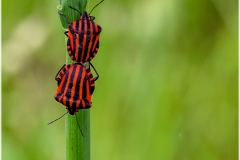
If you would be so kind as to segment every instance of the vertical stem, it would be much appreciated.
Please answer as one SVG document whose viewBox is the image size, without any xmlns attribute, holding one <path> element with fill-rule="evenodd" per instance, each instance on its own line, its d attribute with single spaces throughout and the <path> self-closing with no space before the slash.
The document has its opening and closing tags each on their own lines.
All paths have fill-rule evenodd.
<svg viewBox="0 0 240 160">
<path fill-rule="evenodd" d="M 82 135 L 77 125 L 75 114 L 73 117 L 72 115 L 68 114 L 65 121 L 66 127 L 66 159 L 69 160 L 90 160 L 90 110 L 88 109 L 86 110 L 79 110 L 77 114 L 78 121 L 83 132 L 84 136 L 84 138 Z"/>
<path fill-rule="evenodd" d="M 90 112 L 89 108 L 84 110 L 78 110 L 77 115 L 73 115 L 67 114 L 65 121 L 66 143 L 66 160 L 90 160 Z M 58 10 L 66 15 L 69 21 L 72 22 L 80 18 L 80 14 L 67 6 L 71 6 L 79 10 L 81 13 L 86 10 L 87 0 L 59 0 Z M 60 18 L 62 25 L 64 29 L 67 29 L 67 24 L 65 20 L 60 16 Z M 70 58 L 66 51 L 66 64 L 72 63 L 73 62 Z M 77 116 L 78 124 L 79 122 L 82 131 L 84 135 L 84 138 L 81 134 L 76 121 L 76 117 L 74 116 Z M 64 40 L 67 41 L 67 38 Z"/>
</svg>

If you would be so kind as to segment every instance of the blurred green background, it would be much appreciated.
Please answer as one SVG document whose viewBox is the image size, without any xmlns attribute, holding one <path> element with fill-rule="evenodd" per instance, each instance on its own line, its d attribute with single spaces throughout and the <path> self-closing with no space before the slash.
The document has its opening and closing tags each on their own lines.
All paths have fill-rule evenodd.
<svg viewBox="0 0 240 160">
<path fill-rule="evenodd" d="M 183 0 L 173 0 L 165 1 L 161 0 L 137 1 L 106 0 L 91 13 L 96 17 L 96 21 L 102 28 L 99 51 L 93 62 L 100 75 L 100 79 L 96 83 L 96 87 L 93 96 L 93 105 L 91 109 L 91 160 L 148 160 L 234 160 L 238 158 L 238 1 L 203 0 L 199 1 Z M 2 160 L 65 160 L 65 143 L 64 118 L 47 127 L 47 123 L 62 115 L 66 110 L 64 106 L 56 102 L 53 97 L 56 89 L 56 84 L 54 77 L 65 61 L 65 55 L 66 51 L 63 30 L 57 12 L 58 0 L 24 1 L 2 0 L 2 7 Z M 88 12 L 100 1 L 98 0 L 91 0 L 88 5 Z"/>
</svg>

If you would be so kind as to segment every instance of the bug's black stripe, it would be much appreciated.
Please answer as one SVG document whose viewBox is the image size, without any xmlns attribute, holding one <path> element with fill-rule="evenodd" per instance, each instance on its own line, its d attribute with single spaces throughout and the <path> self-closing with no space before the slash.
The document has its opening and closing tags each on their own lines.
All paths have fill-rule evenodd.
<svg viewBox="0 0 240 160">
<path fill-rule="evenodd" d="M 71 70 L 72 65 L 70 64 L 66 66 L 70 67 L 69 68 L 66 72 L 65 76 L 64 77 L 63 86 L 61 90 L 62 94 L 63 92 L 63 96 L 64 96 L 62 100 L 62 103 L 67 106 L 68 106 L 70 105 L 66 103 L 68 100 L 67 96 L 68 92 L 68 90 L 69 86 L 68 88 L 70 80 L 71 76 L 70 78 L 72 72 L 72 68 Z M 66 101 L 64 101 L 64 98 L 65 96 Z"/>
<path fill-rule="evenodd" d="M 76 42 L 77 38 L 75 32 L 73 35 L 73 45 L 74 43 L 73 52 L 77 51 L 75 50 L 78 49 L 76 45 Z"/>
<path fill-rule="evenodd" d="M 98 35 L 100 34 L 94 34 L 92 42 L 93 43 L 92 46 L 91 54 L 93 55 L 94 52 L 95 54 L 97 49 L 98 50 L 99 39 Z M 96 46 L 94 46 L 95 44 L 96 42 Z"/>
<path fill-rule="evenodd" d="M 70 108 L 71 111 L 71 107 L 70 107 L 72 105 L 70 104 L 70 98 L 71 98 L 71 87 L 72 87 L 72 80 L 74 75 L 73 73 L 73 70 L 74 70 L 74 65 L 72 70 L 71 69 L 69 70 L 69 75 L 68 75 L 69 77 L 67 77 L 68 78 L 67 81 L 68 84 L 67 84 L 67 87 L 65 88 L 66 90 L 65 91 L 66 92 L 64 96 L 65 96 L 66 99 L 66 104 L 65 105 L 69 108 Z M 70 80 L 68 81 L 68 79 Z M 70 76 L 70 79 L 69 79 Z"/>
<path fill-rule="evenodd" d="M 72 110 L 70 106 L 69 99 L 68 97 L 64 97 L 66 98 L 66 102 L 65 105 L 63 100 L 63 104 L 67 107 L 70 112 L 70 114 L 72 114 Z"/>
<path fill-rule="evenodd" d="M 81 59 L 81 54 L 82 46 L 83 36 L 82 32 L 83 34 L 83 19 L 79 19 L 81 20 L 78 20 L 78 31 L 79 29 L 78 34 L 78 39 L 77 37 L 78 42 L 74 41 L 75 45 L 76 45 L 76 49 L 73 54 L 74 54 L 76 61 L 81 62 L 82 62 Z"/>
<path fill-rule="evenodd" d="M 75 52 L 75 54 L 78 54 L 77 56 L 79 57 L 77 58 L 76 58 L 78 62 L 83 62 L 81 59 L 82 46 L 84 37 L 82 36 L 85 36 L 81 33 L 80 35 L 79 33 L 79 39 L 78 37 L 79 41 L 78 48 L 78 53 Z M 77 55 L 75 55 L 75 56 L 76 56 Z"/>
<path fill-rule="evenodd" d="M 78 111 L 79 110 L 75 108 L 77 108 L 76 103 L 76 101 L 72 101 L 71 104 L 72 102 L 72 108 L 71 106 L 72 110 L 73 114 L 74 113 Z"/>
<path fill-rule="evenodd" d="M 73 115 L 75 111 L 75 107 L 73 106 L 72 105 L 72 101 L 71 97 L 73 82 L 76 70 L 75 65 L 73 65 L 73 69 L 69 71 L 72 73 L 69 74 L 70 78 L 70 80 L 68 82 L 68 87 L 65 97 L 66 95 L 67 100 L 66 101 L 66 105 L 68 108 L 70 114 Z"/>
<path fill-rule="evenodd" d="M 92 20 L 87 20 L 87 32 L 84 32 L 88 34 L 86 35 L 90 35 L 91 31 L 90 25 L 92 25 Z"/>
<path fill-rule="evenodd" d="M 74 96 L 75 94 L 75 90 L 71 89 L 77 85 L 74 83 L 74 80 L 77 76 L 77 72 L 76 74 L 77 69 L 77 65 L 74 65 L 72 74 L 71 79 L 70 81 L 72 85 L 70 89 L 69 87 L 70 91 L 70 95 L 69 95 L 71 99 L 70 102 L 70 106 L 73 106 L 71 107 L 73 111 L 76 111 L 76 101 L 74 101 L 74 100 L 71 94 L 72 94 L 72 91 Z"/>
<path fill-rule="evenodd" d="M 68 108 L 71 109 L 70 106 L 69 97 L 65 96 L 63 97 L 67 99 L 64 101 L 64 99 L 62 103 Z"/>
<path fill-rule="evenodd" d="M 63 82 L 63 85 L 62 85 L 61 92 L 64 93 L 65 89 L 67 89 L 67 81 L 68 81 L 69 72 L 67 70 L 65 74 L 65 78 Z M 64 78 L 64 77 L 63 78 Z"/>
<path fill-rule="evenodd" d="M 93 50 L 95 40 L 97 38 L 95 36 L 91 35 L 91 39 L 90 37 L 91 41 L 91 44 L 88 44 L 88 48 L 89 50 L 87 54 L 88 56 L 87 57 L 87 61 L 90 61 L 94 56 L 93 51 L 94 49 L 95 51 L 95 47 Z M 90 25 L 92 26 L 92 30 L 91 33 L 94 34 L 96 31 L 96 26 L 94 22 L 92 21 L 90 21 Z"/>
<path fill-rule="evenodd" d="M 73 35 L 74 32 L 73 23 L 70 23 L 68 26 L 69 30 Z"/>
<path fill-rule="evenodd" d="M 82 98 L 80 101 L 79 109 L 83 109 L 83 107 Z"/>
<path fill-rule="evenodd" d="M 86 96 L 90 97 L 90 99 L 86 99 L 85 104 L 86 102 L 86 108 L 90 108 L 91 106 L 90 102 L 91 104 L 91 100 L 90 87 L 89 81 L 87 78 L 87 82 L 88 86 L 87 84 L 86 87 L 87 94 L 90 94 Z"/>
<path fill-rule="evenodd" d="M 80 20 L 76 20 L 76 31 L 74 32 L 78 33 L 79 31 L 79 26 Z"/>
<path fill-rule="evenodd" d="M 67 49 L 69 56 L 75 55 L 74 54 L 74 52 L 70 43 L 70 39 L 68 37 L 67 43 L 67 47 L 68 45 Z M 68 49 L 68 47 L 69 47 L 69 48 Z M 69 55 L 69 53 L 70 53 L 70 54 Z"/>
<path fill-rule="evenodd" d="M 81 19 L 81 32 L 79 33 L 84 34 L 84 30 L 85 24 L 84 23 L 85 19 Z"/>
<path fill-rule="evenodd" d="M 83 24 L 84 28 L 83 32 L 84 36 L 84 38 L 82 44 L 82 46 L 81 59 L 84 63 L 85 61 L 86 53 L 87 43 L 88 35 L 86 34 L 88 29 L 87 23 L 88 21 L 89 20 L 85 19 Z"/>
<path fill-rule="evenodd" d="M 86 86 L 85 81 L 85 79 L 87 75 L 86 76 L 86 71 L 85 67 L 83 67 L 83 71 L 81 79 L 81 83 L 80 84 L 82 85 L 80 89 L 81 91 L 81 97 L 80 95 L 81 102 L 83 102 L 82 101 L 85 97 L 85 92 L 84 94 L 85 90 L 85 84 Z M 79 107 L 83 108 L 83 103 L 80 104 L 82 105 Z"/>
<path fill-rule="evenodd" d="M 80 23 L 81 27 L 80 25 L 81 29 L 79 36 L 79 42 L 78 55 L 78 59 L 76 59 L 80 62 L 85 62 L 81 59 L 82 51 L 83 44 L 84 38 L 84 19 L 79 20 L 82 21 Z"/>
<path fill-rule="evenodd" d="M 73 65 L 73 69 L 70 76 L 71 76 L 70 79 L 70 80 L 68 88 L 70 90 L 72 90 L 74 78 L 76 71 L 76 65 Z M 71 91 L 70 94 L 71 96 Z"/>
<path fill-rule="evenodd" d="M 85 102 L 86 108 L 85 106 L 86 109 L 91 107 L 90 102 L 88 99 L 83 99 L 83 101 Z"/>
<path fill-rule="evenodd" d="M 86 90 L 87 88 L 87 83 L 88 77 L 87 73 L 84 75 L 86 76 L 82 78 L 83 82 L 82 91 L 82 99 L 86 98 L 87 96 Z M 84 71 L 86 72 L 86 70 Z"/>
<path fill-rule="evenodd" d="M 90 35 L 91 33 L 90 40 L 91 42 L 88 46 L 88 54 L 87 61 L 90 61 L 94 56 L 92 53 L 92 48 L 94 43 L 93 42 L 93 33 L 94 27 L 94 23 L 91 19 L 90 23 L 91 27 L 90 26 L 91 30 Z"/>
<path fill-rule="evenodd" d="M 89 47 L 91 46 L 89 46 L 91 39 L 90 31 L 91 29 L 90 25 L 91 21 L 87 20 L 86 21 L 85 25 L 86 23 L 86 32 L 85 30 L 86 41 L 84 42 L 86 42 L 84 50 L 83 60 L 86 61 L 84 62 L 88 61 L 89 53 L 90 55 L 89 50 L 90 52 Z"/>
<path fill-rule="evenodd" d="M 77 81 L 75 91 L 74 100 L 79 100 L 80 92 L 81 88 L 80 83 L 82 82 L 80 82 L 82 77 L 83 71 L 83 66 L 79 65 L 77 66 L 80 68 L 78 73 L 77 74 Z M 79 106 L 76 107 L 79 108 Z"/>
<path fill-rule="evenodd" d="M 76 39 L 79 41 L 74 41 L 75 47 L 76 45 L 76 49 L 73 53 L 73 56 L 76 61 L 78 61 L 79 55 L 79 46 L 80 48 L 79 43 L 80 41 L 79 40 L 80 36 L 79 38 L 79 34 L 76 34 Z"/>
<path fill-rule="evenodd" d="M 59 93 L 56 95 L 55 94 L 55 98 L 58 102 L 59 100 L 59 99 L 62 94 L 61 92 Z"/>
</svg>

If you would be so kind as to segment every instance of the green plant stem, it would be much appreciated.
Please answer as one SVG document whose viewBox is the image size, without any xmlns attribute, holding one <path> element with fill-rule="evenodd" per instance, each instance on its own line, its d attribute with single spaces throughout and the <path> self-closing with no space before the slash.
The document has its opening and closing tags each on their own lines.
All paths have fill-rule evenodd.
<svg viewBox="0 0 240 160">
<path fill-rule="evenodd" d="M 90 160 L 90 112 L 89 108 L 84 110 L 79 110 L 76 115 L 74 115 L 67 114 L 65 121 L 66 143 L 66 160 Z M 80 16 L 79 13 L 68 7 L 71 6 L 77 9 L 82 13 L 86 9 L 87 1 L 88 0 L 59 0 L 60 5 L 58 7 L 58 11 L 64 13 L 70 22 L 77 20 Z M 67 29 L 67 24 L 65 20 L 60 16 L 60 18 L 62 25 L 64 29 Z M 72 63 L 73 62 L 69 56 L 66 51 L 66 64 Z M 82 135 L 78 127 L 77 121 L 78 121 L 79 124 L 83 133 L 84 137 Z M 76 117 L 77 115 L 77 120 L 76 122 Z M 67 41 L 67 38 L 64 40 Z"/>
</svg>

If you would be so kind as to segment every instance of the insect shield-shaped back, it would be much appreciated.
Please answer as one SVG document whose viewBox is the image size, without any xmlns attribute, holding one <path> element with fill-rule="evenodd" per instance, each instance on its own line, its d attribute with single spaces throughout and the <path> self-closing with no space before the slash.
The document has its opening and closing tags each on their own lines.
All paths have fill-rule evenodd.
<svg viewBox="0 0 240 160">
<path fill-rule="evenodd" d="M 83 63 L 91 61 L 96 55 L 98 51 L 99 47 L 99 41 L 100 37 L 101 27 L 93 21 L 94 17 L 90 16 L 87 12 L 83 12 L 80 17 L 80 19 L 70 23 L 67 18 L 63 13 L 59 12 L 60 15 L 67 21 L 68 25 L 68 29 L 65 33 L 68 38 L 67 43 L 67 49 L 68 53 L 72 60 Z M 72 7 L 69 8 L 71 8 L 79 12 L 79 11 Z"/>
<path fill-rule="evenodd" d="M 80 109 L 86 109 L 91 107 L 92 103 L 91 99 L 95 86 L 94 79 L 92 74 L 90 70 L 81 63 L 73 63 L 75 64 L 64 65 L 60 70 L 56 76 L 55 79 L 57 80 L 58 84 L 58 85 L 55 96 L 54 96 L 56 100 L 66 106 L 67 111 L 68 109 L 69 114 L 74 115 Z"/>
</svg>

